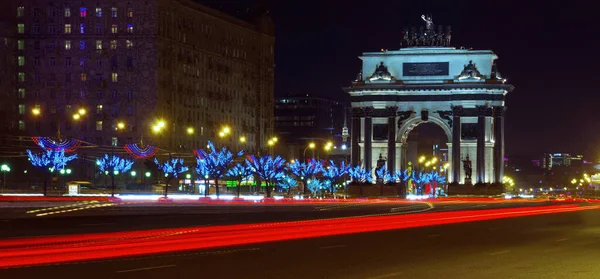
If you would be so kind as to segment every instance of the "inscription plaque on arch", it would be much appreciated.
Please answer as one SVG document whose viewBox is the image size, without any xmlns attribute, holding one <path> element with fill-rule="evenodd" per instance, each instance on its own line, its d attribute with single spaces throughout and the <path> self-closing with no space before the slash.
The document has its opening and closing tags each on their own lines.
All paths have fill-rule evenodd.
<svg viewBox="0 0 600 279">
<path fill-rule="evenodd" d="M 449 62 L 424 62 L 420 63 L 403 63 L 403 76 L 445 76 L 449 75 Z"/>
</svg>

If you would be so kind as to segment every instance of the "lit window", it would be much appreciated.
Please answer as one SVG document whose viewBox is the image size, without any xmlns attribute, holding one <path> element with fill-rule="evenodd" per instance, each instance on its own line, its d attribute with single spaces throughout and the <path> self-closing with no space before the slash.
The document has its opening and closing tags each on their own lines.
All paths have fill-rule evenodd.
<svg viewBox="0 0 600 279">
<path fill-rule="evenodd" d="M 26 110 L 25 105 L 23 104 L 19 104 L 18 107 L 18 112 L 20 115 L 24 115 Z"/>
<path fill-rule="evenodd" d="M 80 43 L 80 50 L 85 50 L 86 46 L 86 44 L 84 40 L 81 40 Z"/>
<path fill-rule="evenodd" d="M 102 50 L 102 41 L 100 40 L 96 40 L 96 45 L 95 43 L 96 49 L 97 50 Z"/>
<path fill-rule="evenodd" d="M 87 82 L 87 74 L 85 73 L 81 73 L 80 76 L 80 80 L 85 82 L 86 80 Z"/>
<path fill-rule="evenodd" d="M 128 18 L 132 18 L 133 16 L 133 9 L 131 8 L 127 8 L 127 16 Z"/>
<path fill-rule="evenodd" d="M 133 47 L 133 42 L 130 40 L 126 40 L 126 46 L 129 50 L 130 49 Z"/>
<path fill-rule="evenodd" d="M 54 24 L 50 24 L 52 25 L 49 25 L 49 34 L 53 34 L 55 33 L 55 29 L 56 29 Z"/>
<path fill-rule="evenodd" d="M 96 17 L 102 17 L 102 8 L 97 8 L 95 9 L 96 15 Z"/>
<path fill-rule="evenodd" d="M 20 6 L 22 7 L 18 7 L 17 10 L 17 17 L 23 17 L 24 15 L 24 7 Z"/>
<path fill-rule="evenodd" d="M 71 24 L 65 24 L 64 29 L 64 33 L 66 34 L 70 34 L 71 32 Z"/>
<path fill-rule="evenodd" d="M 118 146 L 118 138 L 116 137 L 112 137 L 112 143 L 111 141 L 112 146 Z"/>
<path fill-rule="evenodd" d="M 18 75 L 18 81 L 20 82 L 24 82 L 25 80 L 25 73 L 21 72 L 19 72 Z"/>
<path fill-rule="evenodd" d="M 111 16 L 114 18 L 118 17 L 117 16 L 117 9 L 116 7 L 112 7 L 111 10 Z"/>
<path fill-rule="evenodd" d="M 110 44 L 110 48 L 113 50 L 117 49 L 117 41 L 115 40 L 111 40 Z"/>
<path fill-rule="evenodd" d="M 103 105 L 97 105 L 96 108 L 96 114 L 102 114 Z"/>
<path fill-rule="evenodd" d="M 80 17 L 86 17 L 87 15 L 87 11 L 85 7 L 81 7 L 80 10 Z"/>
<path fill-rule="evenodd" d="M 111 77 L 112 82 L 118 82 L 118 73 L 113 73 L 112 72 Z"/>
<path fill-rule="evenodd" d="M 116 24 L 112 24 L 111 27 L 111 33 L 113 33 L 113 34 L 118 32 L 118 25 Z"/>
<path fill-rule="evenodd" d="M 131 24 L 127 24 L 127 33 L 133 33 L 133 25 Z"/>
<path fill-rule="evenodd" d="M 18 33 L 20 34 L 24 34 L 25 26 L 24 24 L 18 24 Z"/>
<path fill-rule="evenodd" d="M 85 57 L 81 57 L 80 60 L 80 66 L 85 66 Z"/>
<path fill-rule="evenodd" d="M 65 7 L 64 10 L 64 17 L 70 17 L 71 15 L 71 11 L 69 7 Z"/>
<path fill-rule="evenodd" d="M 18 56 L 18 66 L 24 66 L 25 62 L 25 57 L 23 56 Z"/>
<path fill-rule="evenodd" d="M 65 43 L 65 50 L 70 50 L 71 48 L 71 42 L 70 40 L 66 40 Z"/>
<path fill-rule="evenodd" d="M 20 99 L 24 99 L 25 97 L 25 89 L 23 88 L 19 88 L 18 91 L 18 96 Z"/>
<path fill-rule="evenodd" d="M 80 33 L 83 34 L 85 33 L 85 25 L 86 24 L 82 23 L 80 25 Z"/>
<path fill-rule="evenodd" d="M 23 120 L 19 120 L 18 124 L 19 128 L 19 130 L 25 130 L 25 122 Z"/>
<path fill-rule="evenodd" d="M 24 40 L 18 40 L 18 45 L 17 43 L 18 47 L 18 50 L 24 50 L 25 46 Z"/>
<path fill-rule="evenodd" d="M 102 131 L 103 129 L 103 122 L 101 121 L 96 121 L 96 130 L 98 131 Z"/>
</svg>

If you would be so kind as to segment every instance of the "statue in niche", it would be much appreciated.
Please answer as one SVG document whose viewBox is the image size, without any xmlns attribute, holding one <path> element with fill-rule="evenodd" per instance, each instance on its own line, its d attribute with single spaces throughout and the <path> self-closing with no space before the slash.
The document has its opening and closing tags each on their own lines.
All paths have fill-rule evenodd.
<svg viewBox="0 0 600 279">
<path fill-rule="evenodd" d="M 467 182 L 470 184 L 472 177 L 472 168 L 471 161 L 468 154 L 463 162 L 463 167 L 465 174 L 465 184 L 467 184 Z"/>
<path fill-rule="evenodd" d="M 458 79 L 480 79 L 481 74 L 480 73 L 477 68 L 475 64 L 472 63 L 472 59 L 471 61 L 470 59 L 469 64 L 465 65 L 463 70 L 458 77 Z"/>
<path fill-rule="evenodd" d="M 446 30 L 445 37 L 445 46 L 450 46 L 451 40 L 451 27 L 449 26 L 448 25 Z"/>
<path fill-rule="evenodd" d="M 491 74 L 491 78 L 494 79 L 502 79 L 502 77 L 499 71 L 498 70 L 496 63 L 494 62 L 492 66 Z"/>
<path fill-rule="evenodd" d="M 387 67 L 385 66 L 383 61 L 377 66 L 375 71 L 371 77 L 369 77 L 369 80 L 373 81 L 374 80 L 386 80 L 388 81 L 395 80 L 395 79 L 389 72 Z"/>
</svg>

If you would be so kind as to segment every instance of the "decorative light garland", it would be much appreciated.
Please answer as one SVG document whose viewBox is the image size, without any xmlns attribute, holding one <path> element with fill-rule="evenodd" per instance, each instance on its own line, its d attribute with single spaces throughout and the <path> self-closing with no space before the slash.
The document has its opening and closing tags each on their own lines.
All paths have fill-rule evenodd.
<svg viewBox="0 0 600 279">
<path fill-rule="evenodd" d="M 126 144 L 124 148 L 129 154 L 137 159 L 143 159 L 153 157 L 157 152 L 158 151 L 155 146 L 149 145 L 142 147 L 138 146 L 138 144 Z"/>
<path fill-rule="evenodd" d="M 38 145 L 43 148 L 47 150 L 54 151 L 63 151 L 69 153 L 76 151 L 81 145 L 81 141 L 74 139 L 63 139 L 59 141 L 54 140 L 48 137 L 32 137 L 32 140 Z"/>
</svg>

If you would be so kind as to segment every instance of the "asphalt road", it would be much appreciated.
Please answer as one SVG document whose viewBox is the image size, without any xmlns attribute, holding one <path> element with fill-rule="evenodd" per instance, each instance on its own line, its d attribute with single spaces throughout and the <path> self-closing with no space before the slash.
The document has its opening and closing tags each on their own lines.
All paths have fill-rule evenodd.
<svg viewBox="0 0 600 279">
<path fill-rule="evenodd" d="M 431 203 L 419 202 L 399 204 L 361 203 L 345 204 L 270 205 L 266 204 L 244 205 L 165 204 L 142 204 L 82 203 L 72 203 L 48 204 L 36 207 L 17 207 L 0 209 L 0 238 L 89 233 L 102 232 L 115 232 L 129 230 L 145 230 L 150 229 L 216 225 L 320 219 L 342 217 L 431 212 L 486 209 L 543 205 L 548 203 L 517 203 L 513 202 L 501 203 Z M 92 206 L 98 207 L 86 208 Z"/>
<path fill-rule="evenodd" d="M 343 278 L 348 279 L 361 278 L 376 279 L 401 278 L 600 278 L 600 210 L 586 211 L 506 219 L 380 232 L 347 235 L 252 245 L 214 250 L 207 250 L 89 262 L 7 269 L 0 271 L 1 278 L 213 278 Z"/>
</svg>

